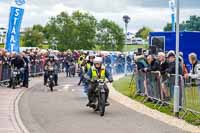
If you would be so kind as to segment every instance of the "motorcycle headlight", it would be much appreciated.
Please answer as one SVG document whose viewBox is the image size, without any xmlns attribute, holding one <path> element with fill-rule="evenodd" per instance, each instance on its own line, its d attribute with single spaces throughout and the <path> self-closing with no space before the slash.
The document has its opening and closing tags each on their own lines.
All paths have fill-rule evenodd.
<svg viewBox="0 0 200 133">
<path fill-rule="evenodd" d="M 17 72 L 13 72 L 14 76 L 15 75 L 19 74 Z"/>
</svg>

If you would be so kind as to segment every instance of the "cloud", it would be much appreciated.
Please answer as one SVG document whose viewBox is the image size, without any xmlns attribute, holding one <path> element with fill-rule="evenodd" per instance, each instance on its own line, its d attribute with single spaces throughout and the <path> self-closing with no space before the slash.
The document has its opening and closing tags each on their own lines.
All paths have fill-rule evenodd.
<svg viewBox="0 0 200 133">
<path fill-rule="evenodd" d="M 22 27 L 32 26 L 34 24 L 40 24 L 45 25 L 48 20 L 51 16 L 55 16 L 62 11 L 67 11 L 70 15 L 73 11 L 78 10 L 89 12 L 93 15 L 99 20 L 103 18 L 111 19 L 117 23 L 122 27 L 124 27 L 124 22 L 123 24 L 122 16 L 126 14 L 130 16 L 132 19 L 129 24 L 129 31 L 136 31 L 143 26 L 148 26 L 155 30 L 161 30 L 167 22 L 170 22 L 170 11 L 168 7 L 168 0 L 27 0 L 24 17 L 22 24 Z M 187 19 L 191 15 L 200 15 L 200 0 L 185 0 L 181 2 L 181 21 Z M 11 3 L 15 0 L 0 0 L 0 6 L 1 4 L 0 13 L 0 27 L 7 27 L 9 16 L 9 10 Z"/>
</svg>

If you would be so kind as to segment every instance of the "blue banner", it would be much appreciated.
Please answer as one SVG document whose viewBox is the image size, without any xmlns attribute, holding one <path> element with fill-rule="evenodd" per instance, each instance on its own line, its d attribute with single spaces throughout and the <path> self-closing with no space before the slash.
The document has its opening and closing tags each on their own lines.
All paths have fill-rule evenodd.
<svg viewBox="0 0 200 133">
<path fill-rule="evenodd" d="M 175 16 L 174 12 L 171 16 L 172 22 L 172 31 L 175 32 L 176 28 L 175 20 Z"/>
<path fill-rule="evenodd" d="M 6 40 L 6 50 L 9 52 L 19 52 L 20 50 L 20 29 L 23 16 L 24 13 L 24 9 L 15 7 L 11 7 L 10 16 L 9 24 Z"/>
</svg>

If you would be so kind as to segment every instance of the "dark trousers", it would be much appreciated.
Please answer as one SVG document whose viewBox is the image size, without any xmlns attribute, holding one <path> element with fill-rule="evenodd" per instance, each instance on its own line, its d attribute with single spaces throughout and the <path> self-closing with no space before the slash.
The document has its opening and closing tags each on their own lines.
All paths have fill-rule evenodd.
<svg viewBox="0 0 200 133">
<path fill-rule="evenodd" d="M 28 85 L 29 79 L 29 70 L 27 69 L 25 70 L 23 76 L 24 74 L 23 79 L 23 86 L 24 86 Z"/>
</svg>

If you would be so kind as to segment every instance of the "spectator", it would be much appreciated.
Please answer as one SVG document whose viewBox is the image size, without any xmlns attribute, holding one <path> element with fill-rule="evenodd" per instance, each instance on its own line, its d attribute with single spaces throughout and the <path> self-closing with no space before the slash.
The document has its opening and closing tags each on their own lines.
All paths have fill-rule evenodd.
<svg viewBox="0 0 200 133">
<path fill-rule="evenodd" d="M 137 92 L 136 93 L 138 94 L 147 92 L 146 91 L 146 82 L 144 72 L 143 74 L 144 69 L 148 67 L 148 65 L 144 56 L 145 55 L 137 55 L 136 57 L 135 55 L 135 59 L 134 57 L 137 66 L 137 70 L 136 83 Z"/>
<path fill-rule="evenodd" d="M 148 65 L 144 70 L 145 72 L 158 71 L 159 71 L 160 67 L 159 66 L 159 62 L 152 56 L 154 55 L 148 55 L 147 57 L 147 61 Z"/>
<path fill-rule="evenodd" d="M 198 62 L 197 55 L 195 53 L 191 53 L 190 55 L 189 53 L 189 60 L 192 66 L 192 68 L 188 76 L 198 85 L 200 84 L 200 63 Z"/>
<path fill-rule="evenodd" d="M 165 53 L 161 52 L 158 53 L 158 58 L 160 66 L 160 72 L 161 76 L 160 74 L 161 80 L 160 79 L 161 83 L 161 99 L 164 100 L 168 100 L 169 96 L 168 91 L 166 85 L 167 87 L 168 77 L 167 72 L 166 72 L 169 66 L 167 60 L 166 62 Z"/>
<path fill-rule="evenodd" d="M 175 79 L 176 69 L 176 63 L 175 52 L 173 51 L 169 51 L 167 55 L 168 61 L 169 62 L 169 66 L 167 70 L 167 71 L 170 75 L 170 77 L 169 81 L 170 87 L 169 86 L 170 90 L 170 98 L 173 98 L 174 94 Z M 179 75 L 183 75 L 182 66 L 181 62 L 179 65 Z M 181 93 L 179 94 L 181 95 Z M 179 97 L 181 98 L 181 96 Z"/>
<path fill-rule="evenodd" d="M 175 52 L 173 51 L 169 51 L 167 55 L 168 63 L 169 61 L 169 66 L 167 70 L 168 73 L 171 74 L 176 74 L 176 63 Z M 180 63 L 179 66 L 179 75 L 183 75 L 182 67 Z"/>
</svg>

